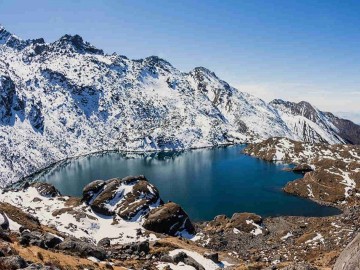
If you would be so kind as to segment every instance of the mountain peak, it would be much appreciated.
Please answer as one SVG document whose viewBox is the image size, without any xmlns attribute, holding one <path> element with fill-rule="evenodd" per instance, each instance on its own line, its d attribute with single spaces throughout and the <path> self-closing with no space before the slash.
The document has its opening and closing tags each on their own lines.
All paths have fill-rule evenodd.
<svg viewBox="0 0 360 270">
<path fill-rule="evenodd" d="M 28 42 L 21 39 L 15 35 L 6 30 L 4 26 L 0 25 L 0 45 L 5 45 L 14 49 L 18 50 L 22 50 L 28 43 Z"/>
<path fill-rule="evenodd" d="M 215 73 L 212 71 L 204 67 L 200 66 L 199 67 L 195 67 L 193 70 L 193 72 L 200 72 L 204 74 L 210 75 L 214 77 L 217 77 Z"/>
<path fill-rule="evenodd" d="M 161 58 L 157 56 L 149 56 L 144 59 L 147 63 L 151 65 L 158 64 L 165 66 L 171 66 L 172 68 L 172 65 L 167 61 L 162 58 Z"/>
<path fill-rule="evenodd" d="M 88 42 L 83 40 L 83 38 L 79 35 L 73 35 L 67 34 L 63 36 L 58 40 L 54 44 L 57 46 L 64 49 L 69 48 L 73 48 L 76 52 L 81 53 L 83 53 L 104 54 L 103 50 L 99 49 L 92 45 Z"/>
<path fill-rule="evenodd" d="M 4 26 L 0 24 L 0 45 L 5 44 L 12 39 L 16 39 L 18 40 L 20 39 L 8 31 L 6 30 Z"/>
</svg>

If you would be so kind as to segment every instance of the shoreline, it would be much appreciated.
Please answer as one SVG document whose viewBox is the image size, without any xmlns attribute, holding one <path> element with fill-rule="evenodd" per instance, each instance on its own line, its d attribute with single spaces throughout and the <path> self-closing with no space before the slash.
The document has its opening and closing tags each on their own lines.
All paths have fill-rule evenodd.
<svg viewBox="0 0 360 270">
<path fill-rule="evenodd" d="M 43 175 L 48 173 L 59 168 L 60 167 L 65 166 L 69 163 L 75 160 L 92 156 L 115 153 L 124 154 L 135 154 L 139 155 L 153 154 L 174 152 L 181 153 L 189 151 L 194 151 L 204 149 L 211 149 L 227 147 L 243 145 L 245 146 L 248 144 L 242 143 L 235 144 L 230 144 L 213 146 L 209 147 L 193 148 L 178 150 L 142 151 L 134 151 L 112 150 L 102 150 L 67 158 L 60 161 L 54 163 L 32 174 L 25 177 L 19 181 L 8 186 L 5 190 L 9 190 L 13 189 L 20 188 L 26 183 L 41 182 L 40 179 Z M 317 204 L 322 206 L 335 208 L 339 210 L 339 213 L 330 215 L 286 215 L 282 214 L 276 215 L 262 216 L 265 218 L 290 217 L 315 217 L 320 218 L 325 217 L 338 216 L 343 214 L 343 210 L 337 205 L 331 204 L 310 198 L 306 198 L 293 194 L 284 191 L 285 186 L 281 188 L 281 192 L 291 196 L 295 196 L 302 199 L 309 200 Z M 270 163 L 277 163 L 275 162 L 266 160 L 256 157 L 247 154 L 242 151 L 239 151 L 239 154 L 243 154 L 251 157 L 252 158 L 257 158 Z M 209 222 L 213 219 L 217 216 L 222 214 L 220 213 L 212 218 L 212 219 L 195 221 L 195 223 L 200 224 L 205 222 Z M 280 162 L 284 165 L 292 165 L 284 162 Z M 233 212 L 232 214 L 239 213 L 237 212 Z M 65 194 L 63 196 L 71 196 Z M 70 197 L 76 197 L 75 195 Z"/>
</svg>

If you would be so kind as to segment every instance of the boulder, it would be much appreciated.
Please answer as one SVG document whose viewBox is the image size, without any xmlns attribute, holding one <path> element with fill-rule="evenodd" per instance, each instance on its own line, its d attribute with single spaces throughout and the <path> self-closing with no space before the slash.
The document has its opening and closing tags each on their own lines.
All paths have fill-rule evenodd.
<svg viewBox="0 0 360 270">
<path fill-rule="evenodd" d="M 87 257 L 91 256 L 96 258 L 102 261 L 106 259 L 106 251 L 103 249 L 94 245 L 77 239 L 71 238 L 67 238 L 62 242 L 58 245 L 56 247 L 57 249 L 74 253 L 80 256 Z"/>
<path fill-rule="evenodd" d="M 99 241 L 97 244 L 98 247 L 109 247 L 111 244 L 111 240 L 108 238 L 104 238 L 100 240 Z"/>
<path fill-rule="evenodd" d="M 54 248 L 54 247 L 62 242 L 62 240 L 58 237 L 52 234 L 48 233 L 42 233 L 35 231 L 23 230 L 19 238 L 19 243 L 24 246 L 34 245 L 45 249 L 50 248 Z"/>
<path fill-rule="evenodd" d="M 23 230 L 19 238 L 19 243 L 23 246 L 27 246 L 32 245 L 40 247 L 46 249 L 45 242 L 41 233 L 36 231 Z"/>
<path fill-rule="evenodd" d="M 62 240 L 58 237 L 54 235 L 49 233 L 45 233 L 43 236 L 43 239 L 46 247 L 49 248 L 54 248 L 54 247 L 62 242 Z"/>
<path fill-rule="evenodd" d="M 45 266 L 41 264 L 32 264 L 30 265 L 25 268 L 22 269 L 25 270 L 59 270 L 61 269 L 52 265 L 47 265 Z M 47 264 L 49 264 L 48 262 Z"/>
<path fill-rule="evenodd" d="M 130 184 L 136 181 L 148 181 L 146 177 L 144 175 L 141 175 L 137 176 L 128 176 L 121 179 L 121 182 L 125 184 Z"/>
<path fill-rule="evenodd" d="M 8 230 L 9 228 L 9 221 L 7 217 L 4 213 L 0 213 L 0 228 L 3 230 Z"/>
<path fill-rule="evenodd" d="M 21 257 L 17 255 L 13 255 L 13 256 L 4 257 L 0 258 L 0 269 L 13 270 L 22 269 L 28 266 L 25 260 Z"/>
<path fill-rule="evenodd" d="M 131 192 L 127 193 L 119 206 L 118 215 L 122 218 L 126 220 L 130 220 L 136 216 L 140 213 L 140 214 L 144 215 L 148 213 L 151 205 L 159 201 L 159 193 L 156 187 L 151 184 L 145 180 L 140 180 L 135 183 Z"/>
<path fill-rule="evenodd" d="M 86 202 L 87 203 L 89 203 L 94 196 L 95 195 L 104 187 L 105 183 L 105 181 L 101 180 L 96 180 L 86 185 L 83 189 L 83 195 L 82 200 Z"/>
<path fill-rule="evenodd" d="M 61 194 L 54 186 L 48 183 L 38 182 L 34 182 L 36 183 L 31 184 L 31 186 L 36 188 L 40 195 L 46 197 L 53 197 L 60 196 Z"/>
<path fill-rule="evenodd" d="M 262 222 L 262 217 L 252 213 L 235 213 L 231 218 L 227 226 L 233 228 L 235 228 L 239 230 L 244 232 L 251 233 L 255 228 L 254 224 L 258 225 L 260 226 Z"/>
<path fill-rule="evenodd" d="M 197 270 L 205 270 L 205 268 L 195 260 L 191 257 L 189 256 L 184 252 L 180 252 L 178 253 L 172 257 L 173 261 L 177 264 L 180 262 L 182 262 L 187 265 L 190 266 L 194 267 Z"/>
<path fill-rule="evenodd" d="M 159 199 L 159 191 L 151 184 L 147 180 L 144 176 L 140 175 L 141 176 L 129 176 L 121 179 L 117 178 L 111 179 L 107 181 L 97 180 L 90 183 L 83 190 L 83 196 L 82 200 L 89 204 L 93 211 L 103 215 L 112 216 L 117 212 L 120 217 L 124 219 L 129 220 L 133 218 L 139 214 L 144 215 L 148 213 L 152 204 L 156 203 Z"/>
<path fill-rule="evenodd" d="M 172 202 L 170 202 L 151 210 L 144 223 L 143 222 L 143 227 L 148 230 L 160 233 L 162 233 L 174 236 L 185 230 L 186 231 L 191 234 L 195 232 L 195 229 L 188 216 L 185 212 L 180 206 Z"/>
<path fill-rule="evenodd" d="M 104 215 L 111 216 L 115 214 L 115 212 L 110 206 L 114 204 L 114 203 L 110 201 L 117 199 L 116 198 L 120 198 L 122 194 L 119 194 L 118 189 L 119 188 L 121 184 L 120 179 L 114 178 L 116 179 L 111 179 L 105 182 L 105 184 L 101 189 L 101 190 L 97 196 L 93 198 L 90 204 L 91 208 L 96 212 Z"/>
<path fill-rule="evenodd" d="M 9 231 L 4 231 L 0 229 L 0 239 L 6 241 L 4 242 L 9 242 L 11 243 L 12 241 L 9 235 Z"/>
<path fill-rule="evenodd" d="M 208 252 L 204 254 L 204 257 L 211 260 L 215 263 L 219 263 L 219 258 L 218 253 L 213 252 L 209 253 L 211 252 Z"/>
</svg>

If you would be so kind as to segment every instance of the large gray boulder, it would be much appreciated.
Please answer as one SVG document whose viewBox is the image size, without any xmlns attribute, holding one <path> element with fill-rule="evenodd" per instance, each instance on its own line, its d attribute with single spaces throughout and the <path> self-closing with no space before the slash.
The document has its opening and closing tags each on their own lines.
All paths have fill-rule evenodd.
<svg viewBox="0 0 360 270">
<path fill-rule="evenodd" d="M 170 202 L 151 210 L 144 223 L 143 222 L 143 227 L 148 230 L 156 232 L 175 236 L 180 234 L 180 232 L 186 231 L 191 234 L 195 232 L 195 229 L 188 216 L 182 208 L 178 204 Z"/>
<path fill-rule="evenodd" d="M 96 258 L 100 260 L 105 260 L 107 256 L 106 255 L 106 251 L 102 248 L 96 246 L 90 243 L 85 242 L 74 238 L 67 238 L 61 243 L 56 246 L 57 249 L 74 253 L 80 256 L 87 257 L 91 256 Z"/>
</svg>

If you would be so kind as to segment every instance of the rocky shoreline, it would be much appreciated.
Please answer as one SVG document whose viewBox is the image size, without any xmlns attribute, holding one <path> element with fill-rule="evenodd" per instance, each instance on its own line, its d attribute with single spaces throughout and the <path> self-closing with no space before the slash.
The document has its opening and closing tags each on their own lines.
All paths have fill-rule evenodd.
<svg viewBox="0 0 360 270">
<path fill-rule="evenodd" d="M 288 186 L 303 186 L 307 174 L 318 173 L 324 161 L 318 156 L 302 157 L 303 149 L 308 149 L 306 144 L 276 138 L 248 146 L 243 152 L 267 160 L 276 160 L 295 164 L 294 170 L 304 173 L 304 177 L 285 187 L 285 191 L 317 201 L 340 208 L 343 212 L 339 215 L 324 217 L 300 217 L 292 216 L 263 218 L 253 213 L 236 213 L 231 217 L 220 215 L 210 221 L 193 223 L 180 206 L 172 202 L 163 202 L 157 189 L 143 176 L 136 176 L 95 181 L 85 186 L 81 198 L 64 196 L 51 185 L 44 183 L 27 183 L 17 189 L 3 191 L 0 195 L 0 269 L 175 269 L 299 269 L 330 269 L 335 265 L 335 269 L 350 269 L 357 261 L 353 259 L 347 264 L 342 261 L 349 261 L 349 254 L 357 254 L 357 249 L 350 246 L 357 245 L 356 236 L 359 230 L 360 218 L 358 214 L 360 206 L 357 202 L 356 185 L 350 196 L 348 186 L 340 181 L 343 190 L 335 189 L 344 195 L 344 200 L 333 202 L 330 196 L 325 197 L 312 186 L 314 198 L 309 193 L 293 192 Z M 329 157 L 331 148 L 339 155 L 341 147 L 352 153 L 358 148 L 351 146 L 321 146 L 317 153 L 325 152 Z M 348 158 L 347 163 L 357 162 Z M 355 177 L 359 176 L 355 167 Z M 330 179 L 331 184 L 339 185 Z"/>
</svg>

